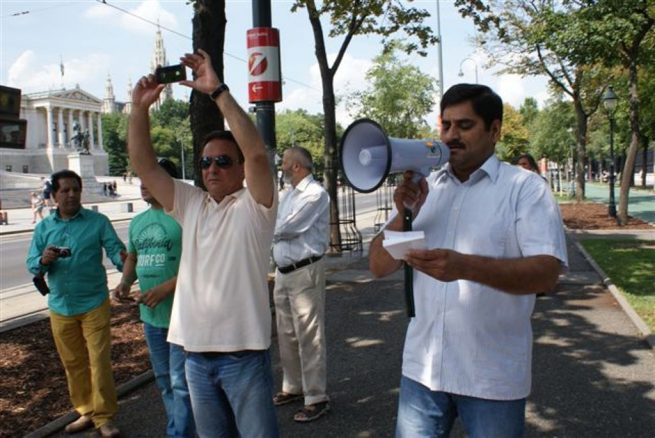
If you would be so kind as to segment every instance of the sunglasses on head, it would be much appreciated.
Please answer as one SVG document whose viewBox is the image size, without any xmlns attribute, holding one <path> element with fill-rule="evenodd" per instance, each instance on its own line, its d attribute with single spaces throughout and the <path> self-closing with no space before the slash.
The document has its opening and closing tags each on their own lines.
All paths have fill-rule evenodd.
<svg viewBox="0 0 655 438">
<path fill-rule="evenodd" d="M 203 156 L 200 161 L 200 167 L 203 169 L 209 169 L 212 163 L 212 162 L 218 167 L 224 169 L 230 168 L 234 164 L 233 160 L 230 156 L 226 155 L 219 155 L 217 156 Z"/>
</svg>

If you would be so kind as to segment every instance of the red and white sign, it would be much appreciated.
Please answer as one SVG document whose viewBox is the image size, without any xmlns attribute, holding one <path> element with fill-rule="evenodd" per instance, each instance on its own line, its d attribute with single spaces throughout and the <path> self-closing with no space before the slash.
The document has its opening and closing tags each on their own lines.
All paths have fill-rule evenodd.
<svg viewBox="0 0 655 438">
<path fill-rule="evenodd" d="M 278 29 L 267 27 L 259 27 L 247 30 L 248 68 L 248 90 L 249 102 L 253 103 L 265 101 L 280 102 L 282 99 L 280 60 L 279 49 L 279 33 Z"/>
</svg>

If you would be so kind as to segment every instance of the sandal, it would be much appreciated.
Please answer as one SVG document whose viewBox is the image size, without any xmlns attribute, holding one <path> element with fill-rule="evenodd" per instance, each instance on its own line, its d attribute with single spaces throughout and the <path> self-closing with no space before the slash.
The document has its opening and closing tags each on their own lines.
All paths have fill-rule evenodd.
<svg viewBox="0 0 655 438">
<path fill-rule="evenodd" d="M 294 415 L 294 421 L 299 422 L 310 422 L 315 420 L 319 418 L 328 412 L 330 408 L 328 400 L 314 404 L 305 406 Z"/>
<path fill-rule="evenodd" d="M 282 392 L 278 392 L 273 398 L 273 402 L 275 406 L 280 406 L 299 400 L 303 398 L 303 394 L 293 394 Z"/>
</svg>

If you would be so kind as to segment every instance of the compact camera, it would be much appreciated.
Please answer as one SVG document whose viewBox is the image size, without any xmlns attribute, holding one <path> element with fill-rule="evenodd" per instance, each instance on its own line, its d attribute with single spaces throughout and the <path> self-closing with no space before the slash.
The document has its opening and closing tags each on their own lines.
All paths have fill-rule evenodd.
<svg viewBox="0 0 655 438">
<path fill-rule="evenodd" d="M 68 247 L 53 247 L 52 249 L 57 253 L 59 257 L 63 258 L 70 257 L 71 255 L 71 249 Z"/>
<path fill-rule="evenodd" d="M 157 83 L 164 84 L 182 81 L 186 79 L 186 73 L 185 66 L 181 64 L 161 67 L 157 67 L 154 74 L 156 79 Z"/>
<path fill-rule="evenodd" d="M 46 296 L 50 291 L 48 286 L 43 275 L 38 275 L 34 277 L 33 278 L 33 282 L 38 291 L 44 296 Z"/>
</svg>

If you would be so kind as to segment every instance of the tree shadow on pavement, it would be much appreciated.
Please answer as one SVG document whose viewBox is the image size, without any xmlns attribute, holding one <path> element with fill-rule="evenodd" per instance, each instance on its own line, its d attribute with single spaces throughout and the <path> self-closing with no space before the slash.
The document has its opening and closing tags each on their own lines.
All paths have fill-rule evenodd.
<svg viewBox="0 0 655 438">
<path fill-rule="evenodd" d="M 555 294 L 539 299 L 533 319 L 535 338 L 532 394 L 528 400 L 528 419 L 527 436 L 590 437 L 650 437 L 655 429 L 655 372 L 653 351 L 639 335 L 611 295 L 604 287 L 597 285 L 582 286 L 562 285 Z"/>
</svg>

